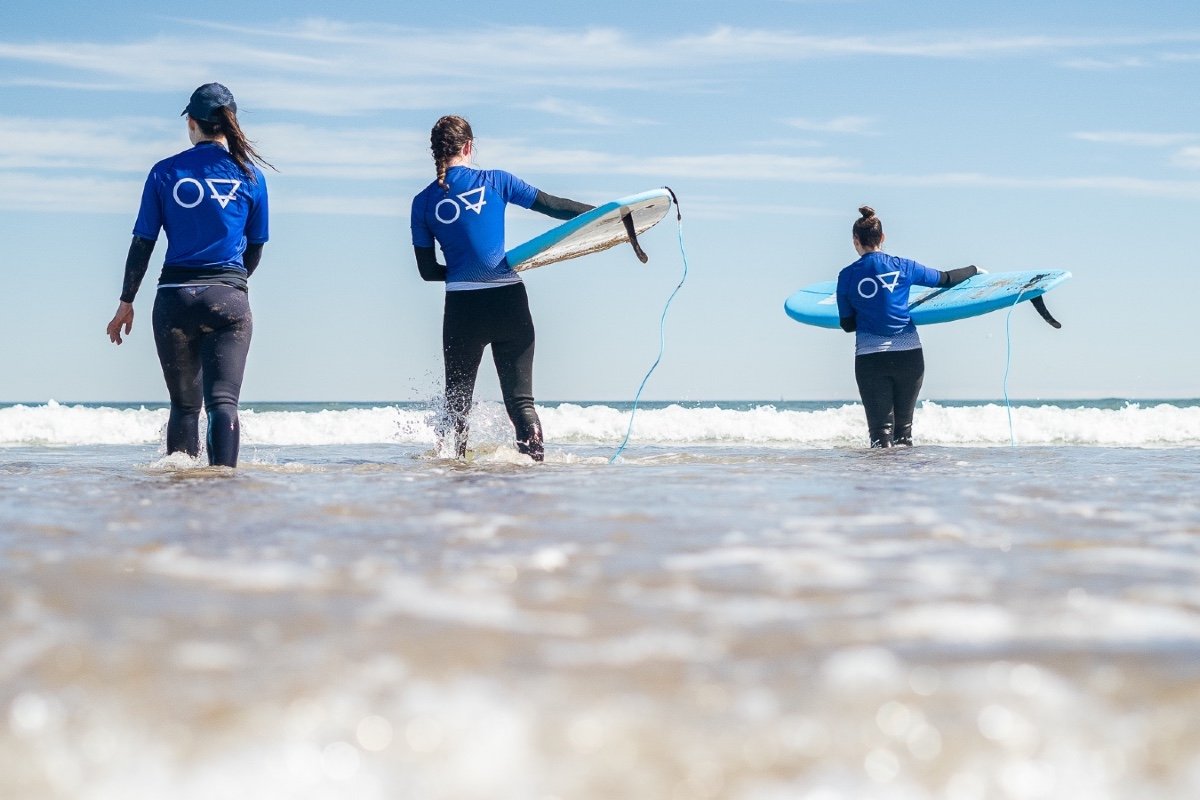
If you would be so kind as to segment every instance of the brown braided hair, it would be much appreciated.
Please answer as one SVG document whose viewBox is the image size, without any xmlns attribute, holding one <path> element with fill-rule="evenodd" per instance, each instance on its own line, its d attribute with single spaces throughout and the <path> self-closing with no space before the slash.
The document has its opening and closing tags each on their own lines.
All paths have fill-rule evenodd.
<svg viewBox="0 0 1200 800">
<path fill-rule="evenodd" d="M 252 142 L 247 139 L 238 122 L 236 112 L 226 106 L 221 106 L 214 111 L 215 121 L 205 121 L 191 117 L 196 123 L 202 133 L 207 137 L 223 136 L 227 143 L 230 154 L 243 172 L 249 179 L 254 180 L 254 174 L 251 168 L 252 163 L 275 170 L 274 166 L 265 160 L 257 151 Z"/>
<path fill-rule="evenodd" d="M 461 154 L 462 150 L 474 137 L 469 121 L 459 116 L 447 115 L 438 119 L 432 129 L 430 137 L 432 155 L 437 169 L 437 183 L 444 191 L 449 191 L 449 187 L 445 180 L 449 162 Z"/>
<path fill-rule="evenodd" d="M 875 215 L 875 211 L 869 206 L 859 207 L 861 217 L 854 222 L 852 229 L 853 236 L 863 248 L 870 249 L 878 247 L 882 243 L 883 233 L 881 220 Z"/>
</svg>

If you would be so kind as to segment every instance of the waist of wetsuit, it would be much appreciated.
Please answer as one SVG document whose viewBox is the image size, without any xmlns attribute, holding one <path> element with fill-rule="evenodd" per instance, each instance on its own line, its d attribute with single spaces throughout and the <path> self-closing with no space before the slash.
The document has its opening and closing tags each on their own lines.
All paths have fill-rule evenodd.
<svg viewBox="0 0 1200 800">
<path fill-rule="evenodd" d="M 164 265 L 158 281 L 159 288 L 199 285 L 224 285 L 240 289 L 244 291 L 248 290 L 247 274 L 244 269 L 226 266 L 218 267 L 187 267 Z"/>
</svg>

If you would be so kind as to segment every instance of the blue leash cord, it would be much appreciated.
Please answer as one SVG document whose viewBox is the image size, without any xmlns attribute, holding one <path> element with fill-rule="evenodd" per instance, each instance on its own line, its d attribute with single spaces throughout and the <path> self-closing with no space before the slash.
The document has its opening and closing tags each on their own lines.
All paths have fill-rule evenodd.
<svg viewBox="0 0 1200 800">
<path fill-rule="evenodd" d="M 686 280 L 688 272 L 688 263 L 684 244 L 682 218 L 678 201 L 673 191 L 669 187 L 665 187 L 670 194 L 677 212 L 678 238 L 683 264 L 683 272 L 680 280 L 666 301 L 660 320 L 660 328 L 659 332 L 660 344 L 657 357 L 642 380 L 635 395 L 627 429 L 624 439 L 609 460 L 608 464 L 613 464 L 626 447 L 631 436 L 634 419 L 643 389 L 654 371 L 662 359 L 665 347 L 665 319 L 672 301 Z"/>
<path fill-rule="evenodd" d="M 1023 289 L 1018 294 L 1016 299 L 1006 314 L 1005 330 L 1006 334 L 1006 361 L 1003 382 L 1003 393 L 1010 432 L 1010 447 L 1016 446 L 1012 417 L 1012 411 L 1008 393 L 1008 381 L 1011 362 L 1012 345 L 1010 329 L 1010 323 L 1012 311 L 1020 301 L 1023 293 Z"/>
</svg>

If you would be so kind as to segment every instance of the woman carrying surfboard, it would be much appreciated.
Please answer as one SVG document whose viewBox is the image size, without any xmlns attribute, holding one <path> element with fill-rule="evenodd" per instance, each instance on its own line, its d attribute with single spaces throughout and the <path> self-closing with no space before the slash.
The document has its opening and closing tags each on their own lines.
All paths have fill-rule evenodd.
<svg viewBox="0 0 1200 800">
<path fill-rule="evenodd" d="M 532 381 L 535 333 L 525 288 L 519 274 L 511 270 L 505 256 L 504 211 L 509 202 L 565 221 L 593 208 L 589 205 L 545 194 L 509 172 L 470 167 L 474 151 L 474 136 L 468 121 L 459 116 L 444 116 L 432 128 L 430 142 L 438 177 L 413 198 L 411 214 L 412 238 L 418 269 L 423 280 L 446 283 L 443 329 L 446 413 L 455 435 L 455 454 L 461 458 L 466 455 L 469 413 L 476 379 L 484 348 L 491 345 L 506 410 L 515 430 L 518 450 L 536 461 L 544 460 L 543 432 L 534 404 Z M 434 243 L 440 244 L 446 263 L 438 264 Z"/>
<path fill-rule="evenodd" d="M 167 454 L 182 451 L 195 458 L 199 452 L 199 414 L 203 405 L 208 415 L 207 453 L 210 465 L 236 467 L 240 436 L 238 401 L 253 327 L 246 282 L 260 262 L 263 245 L 268 241 L 268 199 L 264 176 L 256 164 L 270 167 L 240 130 L 233 93 L 217 82 L 197 87 L 184 111 L 191 148 L 157 163 L 147 177 L 127 259 L 119 307 L 106 329 L 111 341 L 119 346 L 131 330 L 134 317 L 133 301 L 144 277 L 160 230 L 165 230 L 168 243 L 153 310 L 153 334 L 171 402 L 166 434 Z"/>
<path fill-rule="evenodd" d="M 917 330 L 908 311 L 910 286 L 953 286 L 980 272 L 974 265 L 945 272 L 929 268 L 914 261 L 886 254 L 881 250 L 885 239 L 881 222 L 870 207 L 864 206 L 852 228 L 853 245 L 860 258 L 839 272 L 836 296 L 842 330 L 856 333 L 855 377 L 867 418 L 871 447 L 912 446 L 912 417 L 924 375 L 923 349 Z"/>
</svg>

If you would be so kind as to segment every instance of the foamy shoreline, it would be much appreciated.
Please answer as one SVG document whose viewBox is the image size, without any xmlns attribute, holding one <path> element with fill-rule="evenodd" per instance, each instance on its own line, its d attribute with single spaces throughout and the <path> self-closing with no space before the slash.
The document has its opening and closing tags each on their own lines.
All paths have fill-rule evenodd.
<svg viewBox="0 0 1200 800">
<path fill-rule="evenodd" d="M 1172 402 L 1082 405 L 1077 401 L 1016 404 L 1010 410 L 1003 403 L 959 404 L 926 401 L 918 407 L 914 425 L 921 443 L 933 445 L 980 446 L 1017 444 L 1163 447 L 1200 446 L 1200 402 L 1191 405 Z M 732 445 L 822 447 L 859 447 L 864 437 L 863 412 L 858 403 L 798 404 L 733 404 L 741 407 L 662 405 L 641 408 L 636 414 L 632 442 L 673 446 Z M 327 408 L 315 404 L 304 410 L 242 410 L 244 444 L 285 446 L 308 445 L 396 444 L 429 445 L 436 441 L 437 416 L 430 404 L 385 404 Z M 16 405 L 0 408 L 0 446 L 138 445 L 160 442 L 167 417 L 166 408 L 66 405 L 51 400 L 43 405 Z M 606 445 L 623 437 L 631 412 L 615 405 L 562 403 L 539 406 L 549 442 L 562 445 Z M 472 415 L 472 428 L 480 441 L 506 441 L 511 433 L 501 403 L 486 401 L 478 403 Z"/>
</svg>

